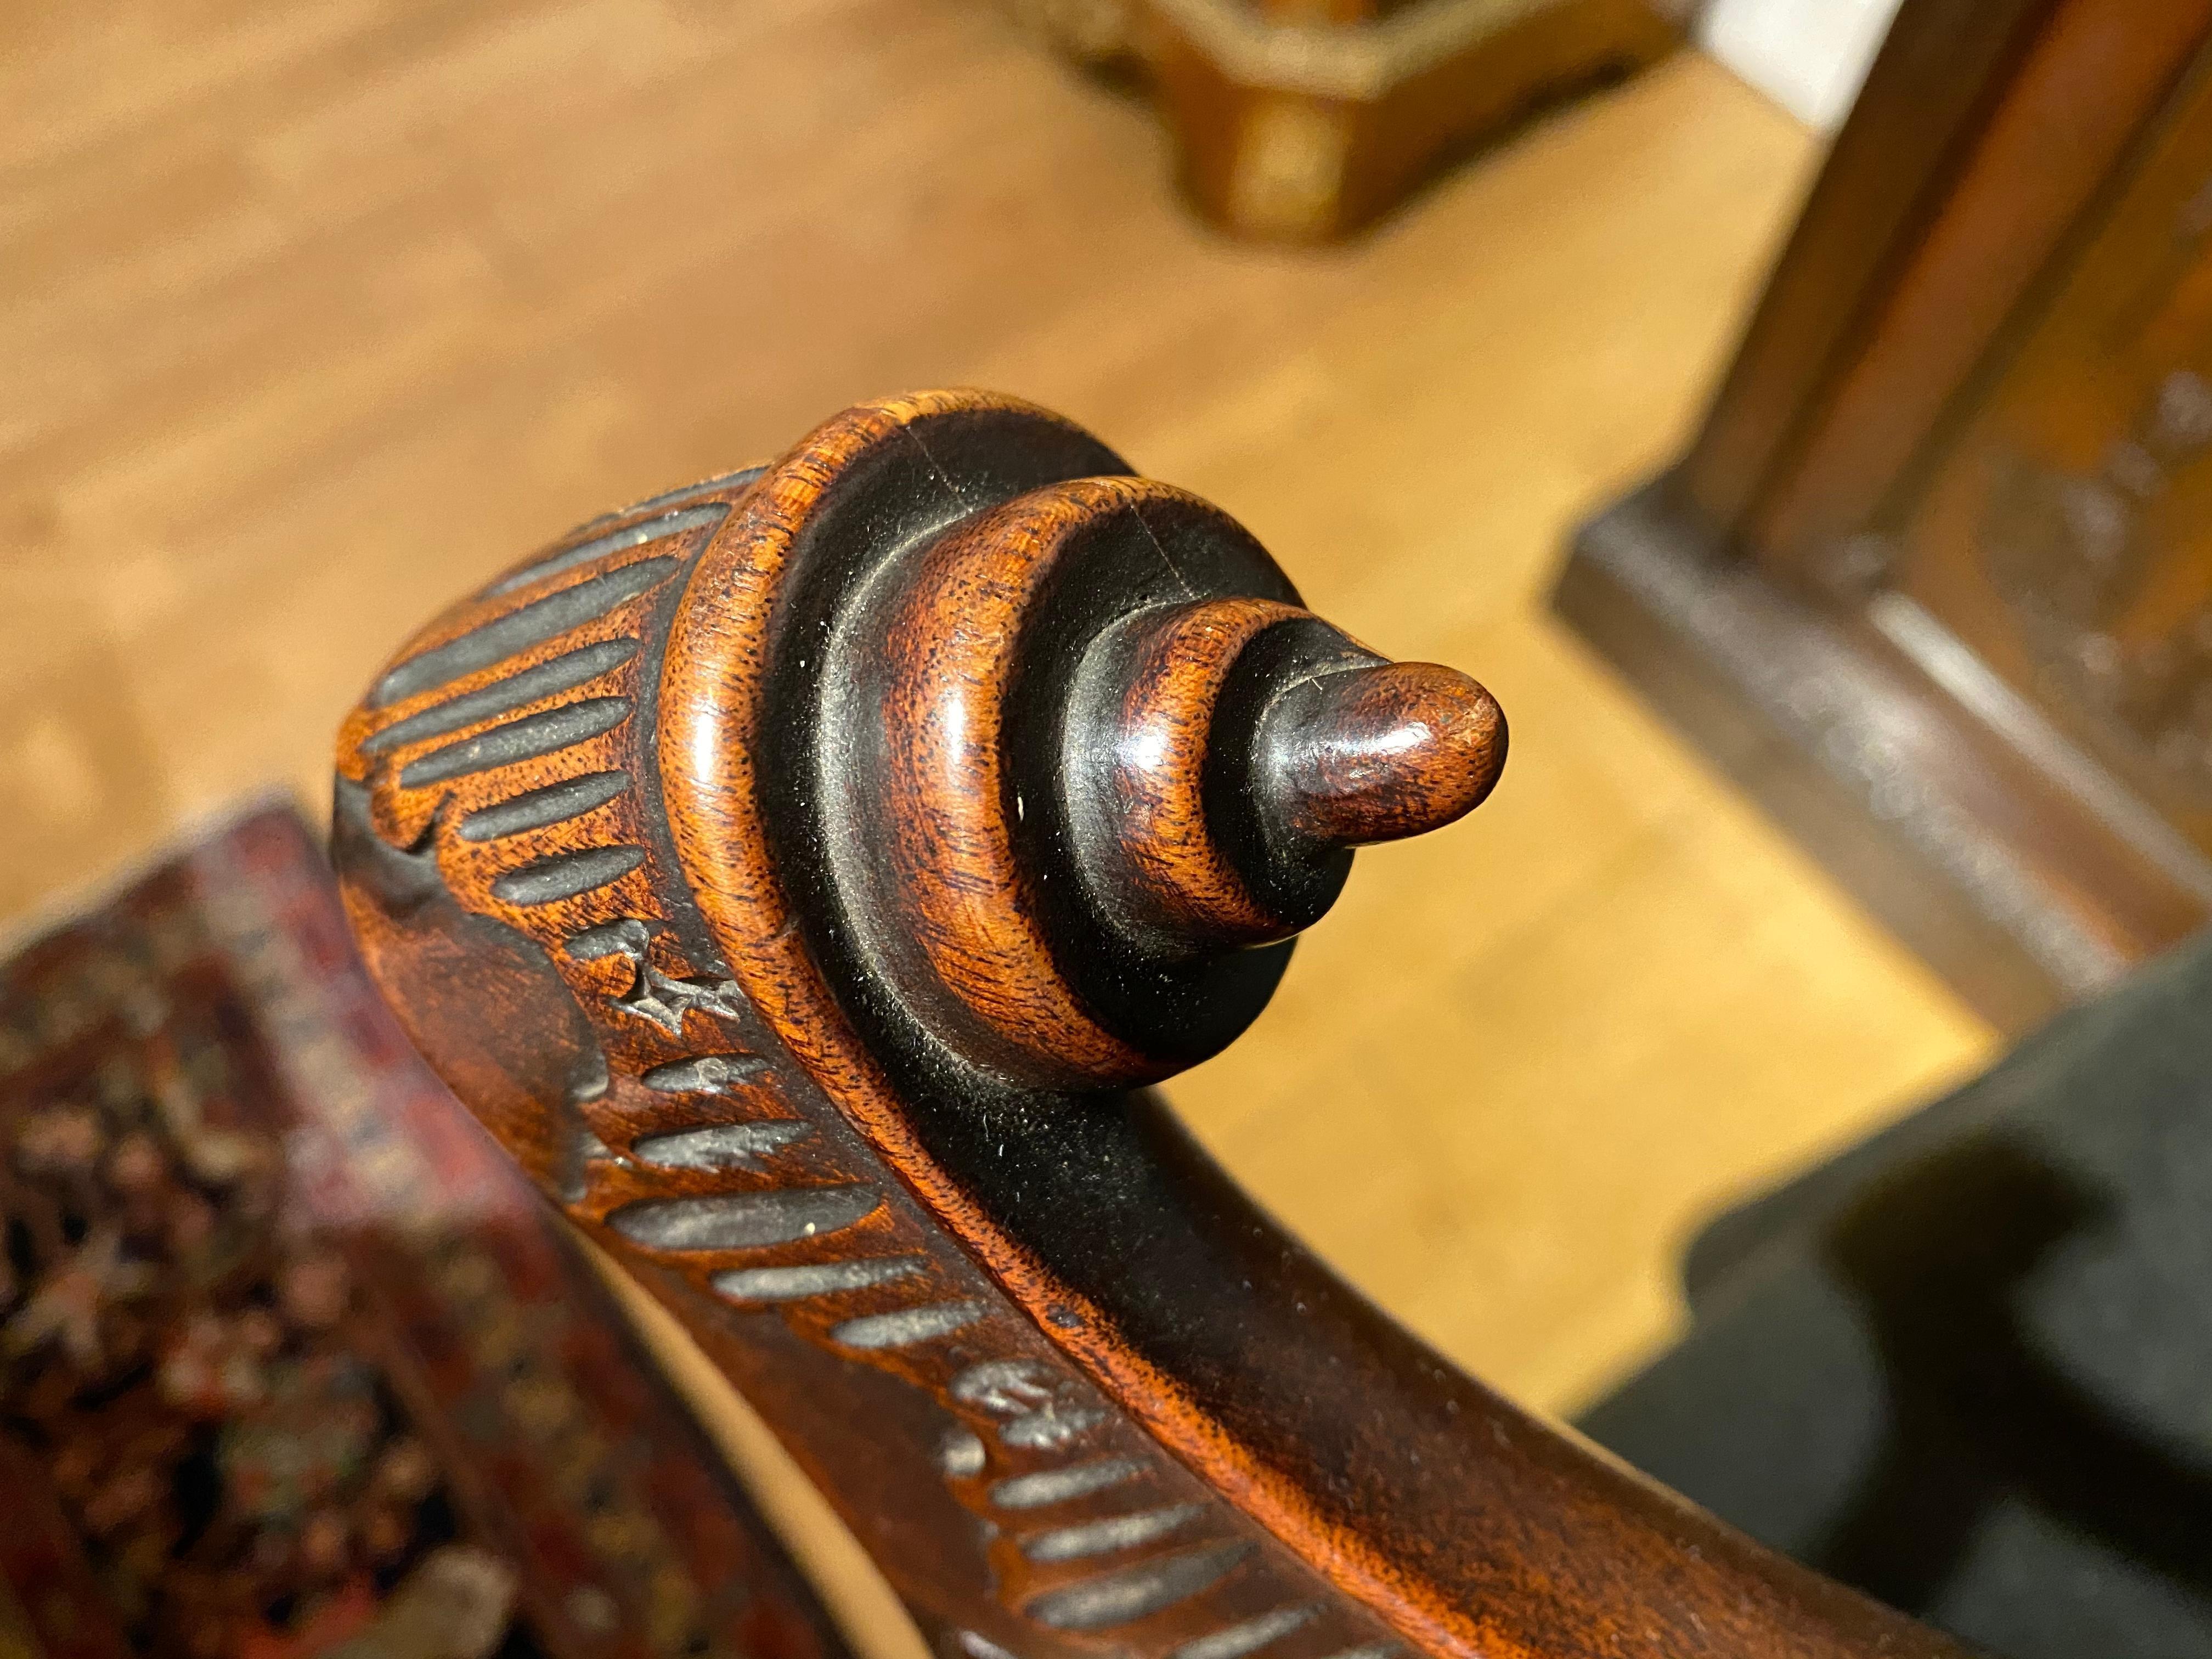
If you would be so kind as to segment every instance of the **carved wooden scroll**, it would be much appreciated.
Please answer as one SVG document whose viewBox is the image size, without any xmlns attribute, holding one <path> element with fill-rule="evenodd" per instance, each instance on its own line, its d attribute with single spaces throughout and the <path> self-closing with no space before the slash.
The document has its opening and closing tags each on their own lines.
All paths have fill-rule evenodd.
<svg viewBox="0 0 2212 1659">
<path fill-rule="evenodd" d="M 422 1051 L 566 1214 L 641 1275 L 770 1421 L 875 1555 L 945 1658 L 1374 1659 L 1395 1652 L 1463 1656 L 1943 1655 L 1948 1644 L 1759 1549 L 1458 1373 L 1354 1294 L 1244 1200 L 1142 1086 L 1218 1050 L 1249 1024 L 1346 875 L 1352 845 L 1437 828 L 1480 801 L 1504 760 L 1504 722 L 1486 691 L 1450 669 L 1390 664 L 1310 614 L 1263 550 L 1217 509 L 1130 471 L 1087 434 L 1028 405 L 964 392 L 882 401 L 836 417 L 774 464 L 659 498 L 586 526 L 447 611 L 405 647 L 342 731 L 336 851 L 365 954 Z"/>
</svg>

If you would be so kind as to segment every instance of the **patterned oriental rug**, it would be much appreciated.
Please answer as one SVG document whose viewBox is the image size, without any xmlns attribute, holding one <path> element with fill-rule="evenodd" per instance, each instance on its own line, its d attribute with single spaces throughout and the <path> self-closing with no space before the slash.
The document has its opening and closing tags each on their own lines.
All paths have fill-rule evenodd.
<svg viewBox="0 0 2212 1659">
<path fill-rule="evenodd" d="M 654 1656 L 846 1659 L 832 1626 L 696 1423 L 667 1389 L 562 1224 L 410 1049 L 355 958 L 327 867 L 300 817 L 279 808 L 243 817 L 0 965 L 0 1656 L 179 1656 L 180 1659 L 591 1659 Z"/>
</svg>

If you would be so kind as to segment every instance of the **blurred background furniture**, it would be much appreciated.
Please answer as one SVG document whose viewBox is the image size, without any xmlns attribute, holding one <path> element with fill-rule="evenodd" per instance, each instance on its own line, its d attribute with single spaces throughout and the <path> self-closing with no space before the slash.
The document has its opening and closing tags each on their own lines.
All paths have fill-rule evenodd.
<svg viewBox="0 0 2212 1659">
<path fill-rule="evenodd" d="M 1546 101 L 1634 71 L 1673 47 L 1678 31 L 1663 0 L 1011 0 L 1017 13 L 1079 60 L 1139 76 L 1173 137 L 1182 185 L 1191 204 L 1212 223 L 1241 235 L 1289 241 L 1320 241 L 1354 232 L 1389 210 L 1446 161 L 1465 155 Z"/>
<path fill-rule="evenodd" d="M 1760 301 L 1701 431 L 1674 467 L 1584 530 L 1557 594 L 1558 607 L 1990 1020 L 2014 1030 L 2189 933 L 2212 907 L 2212 527 L 2205 189 L 2212 173 L 2212 8 L 2188 0 L 2147 11 L 2124 0 L 2016 0 L 1970 7 L 1907 0 Z"/>
</svg>

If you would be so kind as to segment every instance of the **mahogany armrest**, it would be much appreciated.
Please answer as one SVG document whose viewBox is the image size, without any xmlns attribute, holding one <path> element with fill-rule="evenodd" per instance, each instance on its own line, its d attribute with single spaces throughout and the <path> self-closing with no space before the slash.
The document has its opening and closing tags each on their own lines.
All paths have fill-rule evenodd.
<svg viewBox="0 0 2212 1659">
<path fill-rule="evenodd" d="M 597 520 L 450 610 L 404 647 L 340 734 L 335 846 L 350 914 L 371 968 L 423 1053 L 567 1215 L 641 1276 L 770 1422 L 879 1561 L 940 1654 L 1342 1659 L 1399 1647 L 1449 1656 L 1935 1656 L 1959 1651 L 1942 1638 L 1769 1553 L 1453 1369 L 1345 1285 L 1241 1195 L 1144 1086 L 1218 1050 L 1247 1025 L 1346 877 L 1352 845 L 1437 827 L 1479 802 L 1504 763 L 1504 723 L 1482 688 L 1448 669 L 1389 664 L 1313 617 L 1251 537 L 1203 501 L 1139 477 L 1087 434 L 1032 407 L 975 393 L 930 393 L 856 408 L 779 459 Z"/>
</svg>

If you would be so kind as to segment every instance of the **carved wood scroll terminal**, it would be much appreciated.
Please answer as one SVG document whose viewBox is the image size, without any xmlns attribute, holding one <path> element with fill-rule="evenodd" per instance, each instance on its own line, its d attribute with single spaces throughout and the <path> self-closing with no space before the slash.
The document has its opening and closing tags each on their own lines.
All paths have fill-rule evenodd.
<svg viewBox="0 0 2212 1659">
<path fill-rule="evenodd" d="M 770 1421 L 877 1557 L 945 1659 L 1383 1659 L 1383 1656 L 1943 1655 L 1946 1643 L 1758 1548 L 1458 1373 L 1366 1304 L 1242 1197 L 1143 1086 L 1217 1051 L 1248 1025 L 1346 876 L 1352 846 L 1436 829 L 1481 801 L 1505 758 L 1504 720 L 1483 688 L 1449 668 L 1389 663 L 1309 613 L 1266 552 L 1218 509 L 1130 470 L 1082 430 L 1013 400 L 957 392 L 884 400 L 839 415 L 776 462 L 647 501 L 586 526 L 447 611 L 405 647 L 342 729 L 334 844 L 352 919 L 374 971 L 422 1051 L 564 1212 L 641 1276 Z"/>
</svg>

